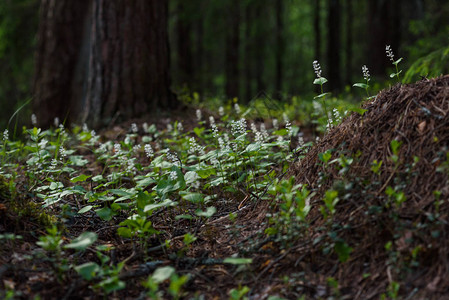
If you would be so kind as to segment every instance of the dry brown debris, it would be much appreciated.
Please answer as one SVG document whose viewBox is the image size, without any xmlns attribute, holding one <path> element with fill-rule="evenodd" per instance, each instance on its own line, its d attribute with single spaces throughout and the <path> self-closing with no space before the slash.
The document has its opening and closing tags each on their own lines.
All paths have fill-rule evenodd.
<svg viewBox="0 0 449 300">
<path fill-rule="evenodd" d="M 353 113 L 338 126 L 334 128 L 298 163 L 291 168 L 290 174 L 296 177 L 296 182 L 306 184 L 317 193 L 313 200 L 310 214 L 312 238 L 323 235 L 323 241 L 291 255 L 297 271 L 305 271 L 309 283 L 314 282 L 314 297 L 319 296 L 319 287 L 327 285 L 326 278 L 333 276 L 339 283 L 340 293 L 354 299 L 378 298 L 394 281 L 400 284 L 399 294 L 408 299 L 441 299 L 449 296 L 449 228 L 447 223 L 449 219 L 449 157 L 445 156 L 449 149 L 449 75 L 435 79 L 426 79 L 411 85 L 396 85 L 379 93 L 376 98 L 362 107 L 367 111 L 362 115 Z M 325 191 L 330 189 L 338 190 L 340 199 L 333 221 L 340 229 L 332 229 L 319 211 Z M 348 261 L 340 263 L 335 252 L 324 256 L 322 248 L 333 241 L 325 232 L 333 231 L 353 249 Z M 338 162 L 323 166 L 317 155 L 333 148 L 331 161 L 343 155 L 355 159 L 345 174 L 339 173 Z M 392 153 L 390 144 L 393 139 L 402 142 L 399 153 L 399 162 L 397 166 L 391 159 Z M 395 204 L 394 197 L 388 196 L 386 192 L 389 187 L 405 194 L 406 200 L 401 204 Z M 375 174 L 371 169 L 374 160 L 382 161 L 379 175 Z M 292 260 L 279 267 L 291 270 Z M 391 249 L 386 251 L 385 245 L 391 241 Z M 438 196 L 441 204 L 436 204 Z"/>
</svg>

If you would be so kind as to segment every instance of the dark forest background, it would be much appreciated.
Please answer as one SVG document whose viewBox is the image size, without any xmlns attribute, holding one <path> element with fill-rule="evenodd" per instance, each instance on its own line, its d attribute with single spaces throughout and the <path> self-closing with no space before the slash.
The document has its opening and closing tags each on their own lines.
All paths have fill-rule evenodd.
<svg viewBox="0 0 449 300">
<path fill-rule="evenodd" d="M 367 65 L 375 83 L 385 82 L 392 66 L 385 55 L 385 45 L 391 45 L 396 58 L 404 57 L 401 67 L 405 73 L 412 65 L 412 70 L 406 74 L 405 81 L 413 81 L 422 76 L 433 76 L 448 72 L 449 20 L 449 1 L 435 0 L 367 0 L 361 1 L 343 0 L 169 0 L 166 24 L 168 30 L 171 88 L 177 95 L 197 93 L 202 99 L 209 97 L 218 97 L 223 99 L 238 98 L 240 103 L 248 103 L 251 99 L 268 95 L 272 98 L 287 101 L 294 95 L 300 95 L 306 98 L 314 91 L 312 61 L 319 60 L 323 69 L 323 76 L 329 80 L 327 88 L 336 93 L 350 93 L 350 86 L 362 78 L 361 65 Z M 10 117 L 23 105 L 30 103 L 36 92 L 36 77 L 43 63 L 37 54 L 39 20 L 44 1 L 32 0 L 0 0 L 0 84 L 1 126 L 5 127 Z M 72 5 L 61 8 L 59 18 L 73 17 L 72 12 L 89 1 L 79 1 L 59 0 Z M 31 104 L 24 106 L 21 113 L 29 116 L 33 110 Z M 130 32 L 138 32 L 138 28 L 130 28 Z"/>
</svg>

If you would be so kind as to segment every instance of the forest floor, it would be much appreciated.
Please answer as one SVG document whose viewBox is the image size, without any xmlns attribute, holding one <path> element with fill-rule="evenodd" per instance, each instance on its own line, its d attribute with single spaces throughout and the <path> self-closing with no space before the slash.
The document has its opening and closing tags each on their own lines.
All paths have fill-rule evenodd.
<svg viewBox="0 0 449 300">
<path fill-rule="evenodd" d="M 0 280 L 4 295 L 13 295 L 17 298 L 30 299 L 37 295 L 42 299 L 149 299 L 154 297 L 192 299 L 442 299 L 449 297 L 449 268 L 447 254 L 449 250 L 449 100 L 449 75 L 408 85 L 397 85 L 382 91 L 372 100 L 363 105 L 364 115 L 352 113 L 300 156 L 294 153 L 286 164 L 290 166 L 285 173 L 281 163 L 266 172 L 278 174 L 256 192 L 246 188 L 236 179 L 233 189 L 210 185 L 204 187 L 208 194 L 219 195 L 213 203 L 215 211 L 198 213 L 198 203 L 179 200 L 182 205 L 157 207 L 148 218 L 153 232 L 136 240 L 118 232 L 129 217 L 125 210 L 106 217 L 97 212 L 76 213 L 66 207 L 84 208 L 76 197 L 65 198 L 64 206 L 49 206 L 45 213 L 65 220 L 50 218 L 53 222 L 62 223 L 60 230 L 61 244 L 73 246 L 39 256 L 44 236 L 58 236 L 47 231 L 41 216 L 11 208 L 10 199 L 30 205 L 30 191 L 24 167 L 15 182 L 16 192 L 13 196 L 3 186 L 0 195 L 0 234 L 4 235 L 0 243 Z M 104 168 L 90 151 L 78 147 L 76 152 L 89 160 L 82 174 L 101 174 Z M 99 134 L 109 140 L 122 140 L 127 134 L 131 122 L 107 129 Z M 86 232 L 94 232 L 98 239 L 84 247 L 76 243 L 76 237 Z M 72 267 L 95 261 L 102 268 L 87 274 Z M 185 117 L 181 117 L 186 132 L 195 131 L 197 119 Z M 123 189 L 139 186 L 138 180 L 124 176 L 120 182 Z M 154 121 L 161 130 L 173 121 L 162 117 Z M 99 250 L 92 245 L 102 245 L 108 248 L 107 255 Z M 92 181 L 81 182 L 86 190 L 92 187 Z M 4 233 L 13 233 L 21 239 L 6 238 Z M 147 186 L 159 191 L 159 183 Z M 176 273 L 164 267 L 173 267 Z"/>
</svg>

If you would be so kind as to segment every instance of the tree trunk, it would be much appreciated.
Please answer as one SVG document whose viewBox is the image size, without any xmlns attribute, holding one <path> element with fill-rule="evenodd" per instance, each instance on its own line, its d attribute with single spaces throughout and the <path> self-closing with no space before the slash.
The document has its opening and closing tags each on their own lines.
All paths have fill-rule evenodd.
<svg viewBox="0 0 449 300">
<path fill-rule="evenodd" d="M 38 38 L 34 79 L 33 84 L 34 97 L 33 102 L 33 112 L 37 117 L 38 125 L 46 127 L 52 124 L 55 116 L 62 120 L 67 119 L 72 122 L 74 116 L 78 113 L 76 102 L 79 101 L 73 88 L 73 80 L 76 74 L 81 68 L 78 64 L 82 47 L 83 28 L 85 28 L 85 21 L 89 6 L 90 0 L 81 0 L 77 1 L 65 0 L 54 1 L 50 0 L 42 0 L 40 8 L 40 21 L 38 31 Z"/>
<path fill-rule="evenodd" d="M 256 24 L 255 32 L 254 45 L 254 59 L 255 75 L 257 94 L 261 93 L 266 91 L 266 86 L 264 80 L 264 68 L 265 46 L 266 42 L 265 29 L 265 21 L 262 22 L 264 19 L 264 9 L 266 4 L 265 1 L 258 0 L 255 4 L 255 10 L 254 8 L 255 16 L 255 20 L 262 20 Z"/>
<path fill-rule="evenodd" d="M 284 12 L 283 1 L 285 0 L 276 0 L 276 47 L 276 61 L 275 84 L 275 89 L 277 93 L 281 94 L 283 89 L 282 87 L 283 79 L 283 58 L 285 49 L 284 36 L 284 27 L 283 10 Z"/>
<path fill-rule="evenodd" d="M 386 58 L 385 49 L 386 45 L 390 44 L 388 36 L 388 29 L 390 26 L 390 19 L 388 16 L 388 0 L 369 0 L 368 5 L 368 28 L 369 44 L 368 48 L 369 58 L 370 72 L 372 76 L 385 77 L 386 70 L 388 63 L 388 59 Z"/>
<path fill-rule="evenodd" d="M 94 126 L 102 125 L 118 116 L 125 118 L 135 117 L 150 110 L 172 107 L 175 103 L 174 95 L 169 90 L 170 84 L 168 70 L 167 0 L 82 0 L 78 1 L 64 0 L 42 0 L 34 88 L 34 109 L 41 126 L 48 126 L 55 117 L 64 118 L 69 114 L 69 120 L 86 122 Z"/>
<path fill-rule="evenodd" d="M 228 9 L 227 20 L 227 25 L 228 29 L 226 34 L 225 67 L 226 78 L 225 91 L 227 98 L 239 97 L 239 71 L 238 67 L 239 61 L 239 44 L 240 40 L 239 38 L 240 16 L 239 1 L 235 0 L 229 2 L 230 8 Z"/>
<path fill-rule="evenodd" d="M 345 69 L 346 73 L 345 84 L 349 85 L 350 87 L 352 84 L 352 73 L 353 47 L 353 26 L 352 28 L 353 20 L 353 5 L 352 0 L 346 0 L 346 42 L 345 53 L 346 59 L 345 57 L 346 63 Z"/>
<path fill-rule="evenodd" d="M 178 76 L 179 84 L 189 86 L 187 87 L 192 88 L 192 81 L 191 83 L 193 73 L 192 54 L 191 34 L 192 28 L 189 14 L 186 10 L 185 2 L 182 0 L 178 2 L 177 13 L 178 18 L 176 25 L 177 45 L 178 67 Z"/>
<path fill-rule="evenodd" d="M 340 53 L 341 49 L 340 42 L 341 35 L 340 24 L 340 0 L 329 0 L 328 30 L 328 43 L 327 52 L 329 73 L 328 77 L 329 83 L 329 89 L 332 91 L 337 91 L 341 88 L 340 59 Z"/>
<path fill-rule="evenodd" d="M 320 23 L 321 25 L 320 18 L 320 1 L 322 0 L 312 0 L 314 3 L 314 27 L 315 43 L 314 47 L 315 57 L 316 60 L 320 61 L 321 57 L 321 28 Z"/>
<path fill-rule="evenodd" d="M 129 118 L 141 115 L 143 112 L 154 111 L 158 108 L 171 108 L 174 104 L 174 97 L 169 89 L 170 83 L 168 71 L 169 67 L 169 58 L 167 24 L 168 11 L 167 0 L 143 0 L 137 1 L 115 0 L 93 0 L 93 11 L 94 21 L 92 25 L 91 37 L 92 43 L 90 55 L 88 86 L 83 116 L 83 122 L 90 121 L 96 126 L 103 121 L 110 121 L 112 117 L 118 114 L 125 118 Z"/>
<path fill-rule="evenodd" d="M 245 60 L 244 64 L 245 84 L 245 103 L 249 102 L 253 95 L 252 83 L 253 79 L 252 70 L 252 43 L 251 32 L 253 21 L 253 7 L 250 2 L 245 8 L 245 26 L 244 37 L 245 35 L 244 44 Z"/>
</svg>

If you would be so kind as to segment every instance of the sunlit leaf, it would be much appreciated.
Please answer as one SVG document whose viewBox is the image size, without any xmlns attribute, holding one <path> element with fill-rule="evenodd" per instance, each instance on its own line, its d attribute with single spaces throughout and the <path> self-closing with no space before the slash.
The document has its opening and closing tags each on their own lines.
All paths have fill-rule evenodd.
<svg viewBox="0 0 449 300">
<path fill-rule="evenodd" d="M 69 244 L 64 246 L 65 248 L 79 250 L 81 251 L 84 250 L 91 245 L 97 240 L 98 236 L 96 233 L 92 232 L 85 232 L 75 239 Z"/>
<path fill-rule="evenodd" d="M 225 258 L 223 262 L 228 264 L 239 265 L 246 264 L 250 264 L 252 263 L 252 259 L 250 258 L 240 258 L 228 257 L 230 258 Z"/>
</svg>

